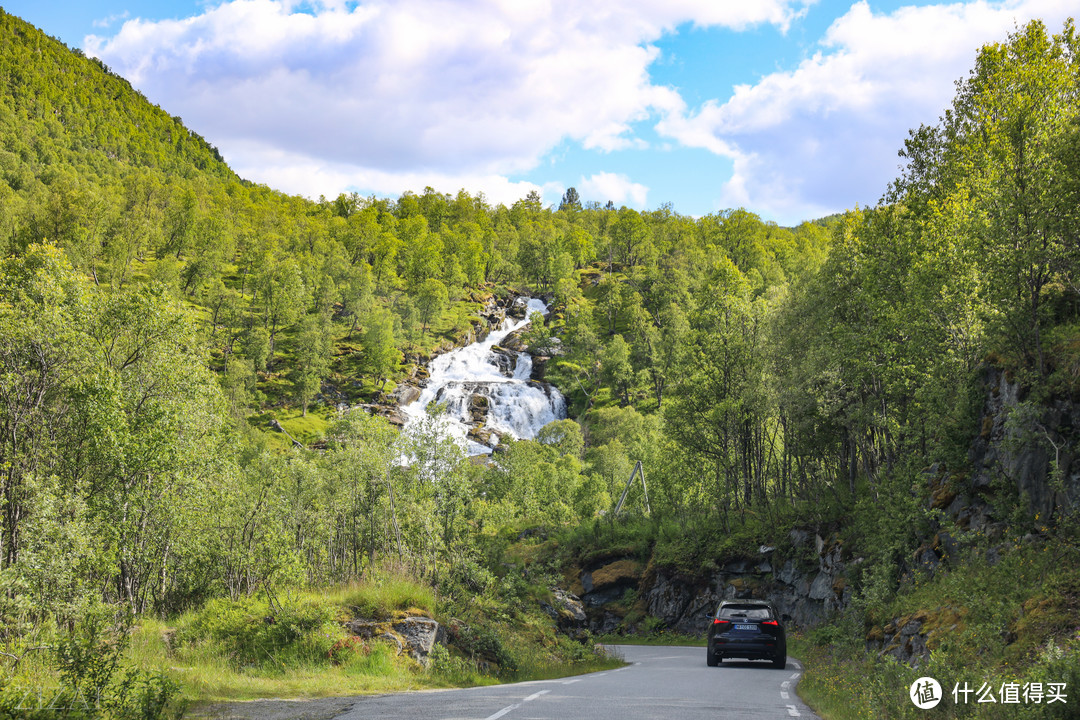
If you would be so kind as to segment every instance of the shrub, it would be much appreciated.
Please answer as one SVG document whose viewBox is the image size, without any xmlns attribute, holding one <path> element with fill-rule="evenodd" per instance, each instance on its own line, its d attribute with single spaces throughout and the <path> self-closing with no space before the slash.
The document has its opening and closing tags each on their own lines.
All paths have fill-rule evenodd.
<svg viewBox="0 0 1080 720">
<path fill-rule="evenodd" d="M 107 718 L 111 720 L 158 720 L 182 717 L 184 709 L 177 684 L 162 673 L 125 666 L 125 657 L 131 625 L 131 616 L 124 613 L 116 627 L 108 627 L 105 608 L 90 608 L 79 623 L 58 639 L 55 649 L 55 665 L 60 681 L 58 687 L 21 688 L 15 685 L 0 685 L 0 718 L 39 720 L 62 718 L 69 720 L 89 720 L 93 718 Z"/>
<path fill-rule="evenodd" d="M 333 646 L 343 635 L 343 630 L 334 621 L 334 609 L 329 603 L 309 601 L 282 607 L 273 613 L 266 602 L 251 598 L 233 601 L 222 599 L 211 600 L 199 611 L 188 625 L 177 632 L 176 640 L 181 643 L 211 642 L 221 644 L 235 665 L 287 665 L 324 662 L 330 657 Z"/>
</svg>

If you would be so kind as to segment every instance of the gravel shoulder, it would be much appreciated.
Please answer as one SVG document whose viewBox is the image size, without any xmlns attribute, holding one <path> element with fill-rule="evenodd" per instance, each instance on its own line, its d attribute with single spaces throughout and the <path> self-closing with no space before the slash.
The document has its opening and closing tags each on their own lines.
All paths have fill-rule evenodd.
<svg viewBox="0 0 1080 720">
<path fill-rule="evenodd" d="M 269 699 L 238 702 L 202 703 L 192 706 L 184 716 L 192 720 L 330 720 L 345 713 L 359 701 L 362 696 L 352 696 L 294 700 Z"/>
</svg>

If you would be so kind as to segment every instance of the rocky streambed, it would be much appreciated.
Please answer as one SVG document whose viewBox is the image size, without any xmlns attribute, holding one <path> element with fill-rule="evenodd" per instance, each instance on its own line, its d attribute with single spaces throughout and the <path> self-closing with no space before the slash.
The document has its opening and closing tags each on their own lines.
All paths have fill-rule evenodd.
<svg viewBox="0 0 1080 720">
<path fill-rule="evenodd" d="M 471 342 L 433 357 L 413 381 L 398 388 L 400 411 L 407 427 L 424 419 L 431 404 L 436 402 L 444 407 L 440 418 L 447 430 L 458 438 L 471 455 L 490 454 L 504 438 L 531 438 L 548 423 L 565 417 L 565 401 L 557 389 L 541 380 L 544 361 L 534 362 L 535 348 L 526 347 L 522 333 L 528 328 L 530 316 L 547 314 L 547 306 L 540 298 L 516 297 L 496 306 L 486 315 L 487 327 L 480 330 Z"/>
<path fill-rule="evenodd" d="M 547 423 L 565 417 L 565 401 L 558 389 L 544 380 L 550 358 L 563 353 L 557 337 L 547 338 L 542 347 L 530 346 L 524 341 L 531 314 L 538 311 L 546 318 L 549 313 L 544 299 L 512 294 L 504 297 L 490 296 L 467 328 L 452 340 L 446 340 L 429 355 L 405 355 L 409 374 L 390 392 L 384 393 L 374 402 L 351 404 L 339 387 L 325 382 L 316 399 L 344 410 L 358 409 L 387 419 L 391 424 L 403 429 L 421 419 L 432 402 L 444 405 L 443 417 L 451 431 L 472 456 L 487 455 L 498 449 L 503 437 L 531 438 Z M 271 421 L 271 429 L 288 434 L 276 421 Z"/>
</svg>

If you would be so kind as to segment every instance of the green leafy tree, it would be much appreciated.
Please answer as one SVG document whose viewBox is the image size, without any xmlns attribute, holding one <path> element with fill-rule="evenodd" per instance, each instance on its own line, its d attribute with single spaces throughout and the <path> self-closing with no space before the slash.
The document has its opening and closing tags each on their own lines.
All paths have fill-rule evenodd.
<svg viewBox="0 0 1080 720">
<path fill-rule="evenodd" d="M 628 405 L 630 401 L 629 393 L 634 381 L 634 373 L 631 361 L 630 346 L 621 335 L 615 335 L 605 348 L 601 359 L 603 377 L 613 394 L 620 396 L 620 400 L 623 405 Z"/>
<path fill-rule="evenodd" d="M 1059 179 L 1067 175 L 1062 139 L 1077 116 L 1075 49 L 1065 37 L 1050 38 L 1041 22 L 1033 22 L 1012 35 L 1006 44 L 984 46 L 969 79 L 960 86 L 947 133 L 962 134 L 959 151 L 968 171 L 962 184 L 974 197 L 971 229 L 977 235 L 990 278 L 986 286 L 991 304 L 1001 312 L 1001 331 L 1043 376 L 1047 373 L 1043 331 L 1051 316 L 1046 293 L 1055 279 L 1074 272 L 1067 250 L 1075 223 L 1075 196 L 1070 196 Z"/>
<path fill-rule="evenodd" d="M 282 261 L 270 258 L 257 275 L 257 290 L 263 318 L 263 324 L 269 334 L 269 347 L 267 359 L 268 371 L 273 368 L 277 337 L 282 328 L 292 326 L 300 316 L 306 303 L 307 293 L 298 264 L 294 258 L 290 257 Z"/>
<path fill-rule="evenodd" d="M 363 350 L 363 366 L 366 371 L 380 382 L 381 387 L 385 387 L 386 382 L 397 370 L 400 359 L 400 354 L 395 337 L 393 319 L 390 313 L 384 310 L 378 310 L 368 317 L 362 340 Z"/>
<path fill-rule="evenodd" d="M 51 436 L 64 426 L 72 389 L 90 364 L 88 339 L 84 333 L 93 308 L 83 278 L 77 274 L 57 247 L 34 245 L 21 256 L 3 260 L 0 266 L 0 356 L 3 370 L 0 374 L 0 428 L 3 432 L 0 459 L 2 478 L 2 522 L 0 560 L 5 568 L 17 563 L 24 542 L 23 529 L 32 499 L 26 483 L 36 475 L 48 475 L 51 462 Z"/>
<path fill-rule="evenodd" d="M 334 546 L 341 548 L 337 574 L 342 579 L 359 577 L 364 568 L 363 561 L 366 552 L 368 567 L 375 565 L 377 554 L 381 552 L 389 555 L 402 549 L 396 542 L 401 533 L 394 501 L 393 479 L 400 470 L 397 442 L 398 432 L 384 419 L 358 410 L 343 415 L 331 425 L 328 434 L 332 450 L 328 458 L 329 470 L 337 477 L 336 487 L 344 496 L 340 504 L 341 522 L 333 525 L 342 528 L 343 538 Z"/>
<path fill-rule="evenodd" d="M 332 326 L 327 318 L 309 314 L 302 322 L 298 337 L 290 374 L 294 394 L 302 409 L 302 415 L 306 417 L 309 403 L 318 392 L 329 371 L 333 347 Z"/>
<path fill-rule="evenodd" d="M 442 282 L 434 278 L 429 278 L 422 283 L 416 295 L 416 306 L 419 313 L 419 318 L 425 332 L 432 321 L 441 317 L 448 307 L 449 299 L 446 287 Z"/>
<path fill-rule="evenodd" d="M 575 187 L 569 187 L 563 195 L 559 206 L 559 210 L 581 211 L 582 207 L 579 195 Z"/>
</svg>

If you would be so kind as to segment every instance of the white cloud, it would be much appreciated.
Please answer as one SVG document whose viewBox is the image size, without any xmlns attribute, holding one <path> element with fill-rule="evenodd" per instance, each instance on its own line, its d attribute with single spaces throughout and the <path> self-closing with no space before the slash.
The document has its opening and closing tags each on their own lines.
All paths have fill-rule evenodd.
<svg viewBox="0 0 1080 720">
<path fill-rule="evenodd" d="M 600 172 L 586 178 L 582 177 L 578 187 L 580 196 L 586 201 L 595 201 L 605 205 L 609 200 L 617 206 L 625 205 L 639 209 L 645 208 L 648 191 L 646 186 L 632 181 L 626 175 L 606 172 Z"/>
<path fill-rule="evenodd" d="M 735 173 L 725 187 L 716 207 L 741 204 L 788 222 L 878 200 L 898 170 L 898 152 L 910 128 L 935 122 L 954 96 L 954 83 L 972 67 L 977 48 L 988 42 L 1004 41 L 1009 32 L 1033 18 L 1042 18 L 1055 33 L 1069 14 L 1075 12 L 1075 1 L 1035 0 L 960 3 L 901 8 L 890 14 L 874 14 L 865 0 L 854 5 L 827 30 L 819 51 L 792 71 L 770 73 L 755 84 L 738 86 L 725 102 L 713 100 L 692 111 L 677 104 L 657 125 L 658 132 L 688 146 L 702 148 L 734 160 Z"/>
<path fill-rule="evenodd" d="M 125 11 L 92 21 L 92 26 L 96 28 L 107 28 L 119 21 L 127 19 L 130 15 L 129 11 L 125 10 Z"/>
<path fill-rule="evenodd" d="M 534 168 L 548 151 L 567 140 L 605 152 L 643 144 L 631 135 L 631 124 L 679 105 L 676 92 L 652 84 L 647 70 L 659 52 L 650 43 L 684 23 L 740 29 L 763 22 L 784 29 L 806 9 L 807 0 L 673 0 L 669 2 L 608 0 L 579 3 L 568 0 L 373 0 L 359 5 L 341 0 L 230 0 L 188 19 L 156 21 L 130 20 L 112 37 L 87 37 L 86 49 L 129 79 L 152 100 L 178 115 L 231 158 L 243 147 L 248 177 L 264 183 L 276 177 L 346 178 L 352 171 L 396 177 L 421 174 L 468 179 L 510 175 Z M 290 175 L 281 164 L 286 161 L 299 163 Z M 312 175 L 312 168 L 336 168 Z"/>
<path fill-rule="evenodd" d="M 501 175 L 476 173 L 447 173 L 432 171 L 389 171 L 343 163 L 328 162 L 251 141 L 239 141 L 225 158 L 242 177 L 257 177 L 259 182 L 281 191 L 314 199 L 321 195 L 329 197 L 355 189 L 365 195 L 371 193 L 379 196 L 396 197 L 408 190 L 418 193 L 429 186 L 441 193 L 455 194 L 463 188 L 473 196 L 482 193 L 490 204 L 510 205 L 535 190 L 548 200 L 553 192 L 562 193 L 561 187 L 556 189 L 549 183 L 541 186 L 525 181 L 512 181 Z"/>
</svg>

